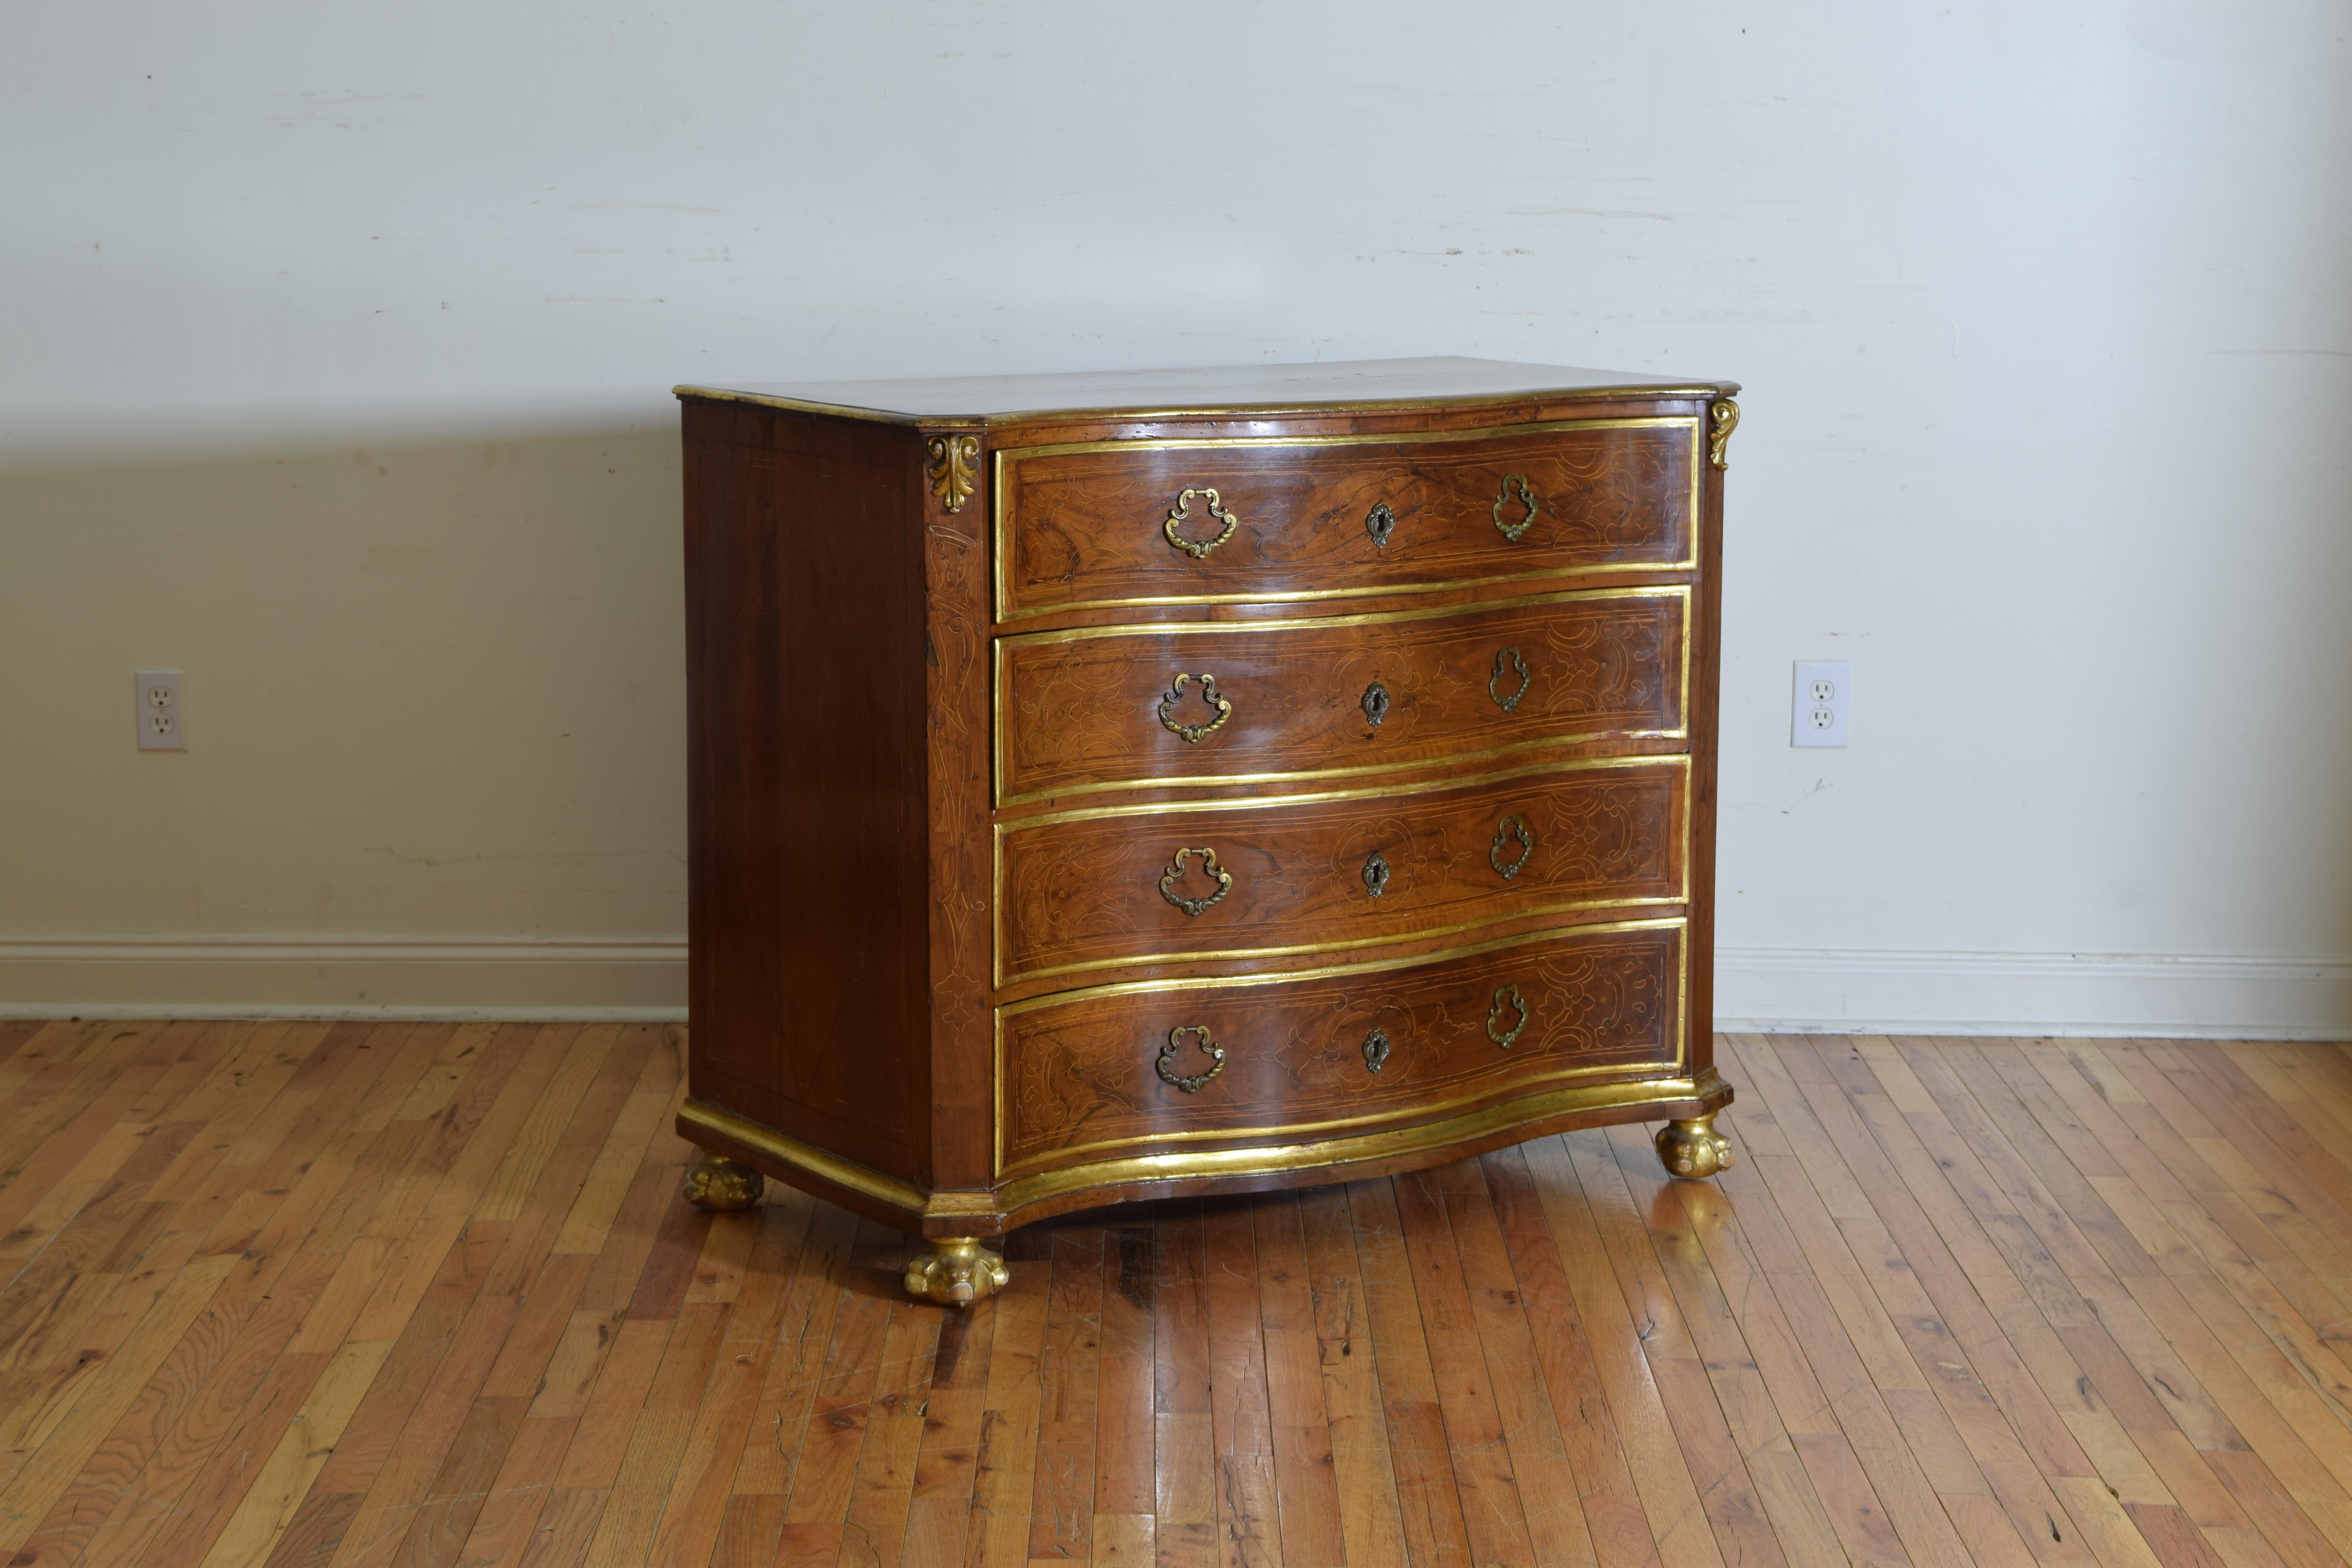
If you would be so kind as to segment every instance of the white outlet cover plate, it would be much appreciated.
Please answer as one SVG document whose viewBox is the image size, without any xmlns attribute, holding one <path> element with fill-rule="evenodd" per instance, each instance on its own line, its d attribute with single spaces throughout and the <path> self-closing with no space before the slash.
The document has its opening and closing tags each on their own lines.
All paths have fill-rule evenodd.
<svg viewBox="0 0 2352 1568">
<path fill-rule="evenodd" d="M 182 708 L 181 685 L 182 670 L 139 670 L 134 672 L 134 693 L 137 743 L 140 750 L 185 750 L 184 716 Z"/>
<path fill-rule="evenodd" d="M 1791 747 L 1819 749 L 1843 749 L 1847 744 L 1852 676 L 1849 661 L 1797 661 L 1794 665 Z"/>
</svg>

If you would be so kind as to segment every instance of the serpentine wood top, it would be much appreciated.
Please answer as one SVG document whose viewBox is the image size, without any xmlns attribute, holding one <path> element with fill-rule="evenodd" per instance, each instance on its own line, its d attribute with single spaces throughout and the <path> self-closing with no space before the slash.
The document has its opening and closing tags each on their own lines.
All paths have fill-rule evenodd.
<svg viewBox="0 0 2352 1568">
<path fill-rule="evenodd" d="M 1303 364 L 1270 364 L 1182 369 L 720 386 L 679 385 L 677 395 L 756 403 L 900 423 L 976 420 L 999 421 L 1085 414 L 1204 414 L 1272 412 L 1499 400 L 1529 395 L 1650 395 L 1729 396 L 1739 390 L 1737 383 L 1649 377 L 1617 372 L 1458 357 L 1432 357 Z"/>
</svg>

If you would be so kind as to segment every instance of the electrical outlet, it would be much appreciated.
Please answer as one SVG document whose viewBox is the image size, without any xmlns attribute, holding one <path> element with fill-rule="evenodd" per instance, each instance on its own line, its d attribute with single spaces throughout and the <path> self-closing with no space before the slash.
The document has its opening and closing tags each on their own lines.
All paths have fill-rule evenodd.
<svg viewBox="0 0 2352 1568">
<path fill-rule="evenodd" d="M 182 670 L 141 670 L 135 672 L 137 743 L 140 750 L 185 750 L 185 743 L 181 687 Z"/>
<path fill-rule="evenodd" d="M 1845 748 L 1847 742 L 1851 679 L 1850 664 L 1845 661 L 1795 661 L 1791 745 L 1800 748 Z"/>
</svg>

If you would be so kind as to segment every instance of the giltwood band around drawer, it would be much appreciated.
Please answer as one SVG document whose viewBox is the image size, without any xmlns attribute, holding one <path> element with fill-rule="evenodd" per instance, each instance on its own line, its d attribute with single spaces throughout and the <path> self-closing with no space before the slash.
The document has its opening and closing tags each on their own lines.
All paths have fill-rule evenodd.
<svg viewBox="0 0 2352 1568">
<path fill-rule="evenodd" d="M 994 790 L 1000 805 L 1117 788 L 1291 781 L 1358 774 L 1447 760 L 1475 761 L 1547 743 L 1686 736 L 1690 589 L 1678 585 L 1568 592 L 1527 598 L 1307 620 L 1125 626 L 1008 636 L 994 639 Z"/>
<path fill-rule="evenodd" d="M 1476 778 L 1232 801 L 1110 806 L 1004 821 L 995 826 L 996 984 L 1160 963 L 1291 959 L 1455 935 L 1508 920 L 1687 901 L 1689 758 L 1671 755 L 1555 762 Z"/>
<path fill-rule="evenodd" d="M 999 1177 L 1177 1146 L 1288 1140 L 1438 1117 L 1554 1082 L 1613 1073 L 1675 1074 L 1685 1061 L 1685 923 L 1680 918 L 1575 927 L 1516 937 L 1417 958 L 1335 967 L 1297 975 L 1133 983 L 1057 994 L 997 1009 L 996 1082 Z"/>
<path fill-rule="evenodd" d="M 1702 437 L 1696 417 L 1632 417 L 1382 435 L 1125 440 L 1001 448 L 994 453 L 995 617 L 1002 623 L 1053 612 L 1153 605 L 1310 601 L 1590 573 L 1690 569 L 1698 530 Z"/>
</svg>

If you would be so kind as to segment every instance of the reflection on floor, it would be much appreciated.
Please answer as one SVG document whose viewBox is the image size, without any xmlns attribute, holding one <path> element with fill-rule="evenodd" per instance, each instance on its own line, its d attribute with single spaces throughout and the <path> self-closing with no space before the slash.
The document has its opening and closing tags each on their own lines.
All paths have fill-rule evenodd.
<svg viewBox="0 0 2352 1568">
<path fill-rule="evenodd" d="M 1013 1285 L 969 1314 L 901 1300 L 902 1238 L 792 1192 L 717 1219 L 677 1201 L 687 1147 L 668 1130 L 685 1034 L 655 1026 L 106 1023 L 0 1023 L 0 1549 L 23 1564 L 1249 1563 L 1837 1563 L 2338 1564 L 2352 1541 L 2352 1065 L 2336 1046 L 1731 1037 L 1718 1043 L 1740 1163 L 1716 1184 L 1664 1181 L 1641 1128 L 1558 1137 L 1422 1174 L 1294 1194 L 1140 1206 L 1038 1225 L 1013 1237 Z"/>
</svg>

